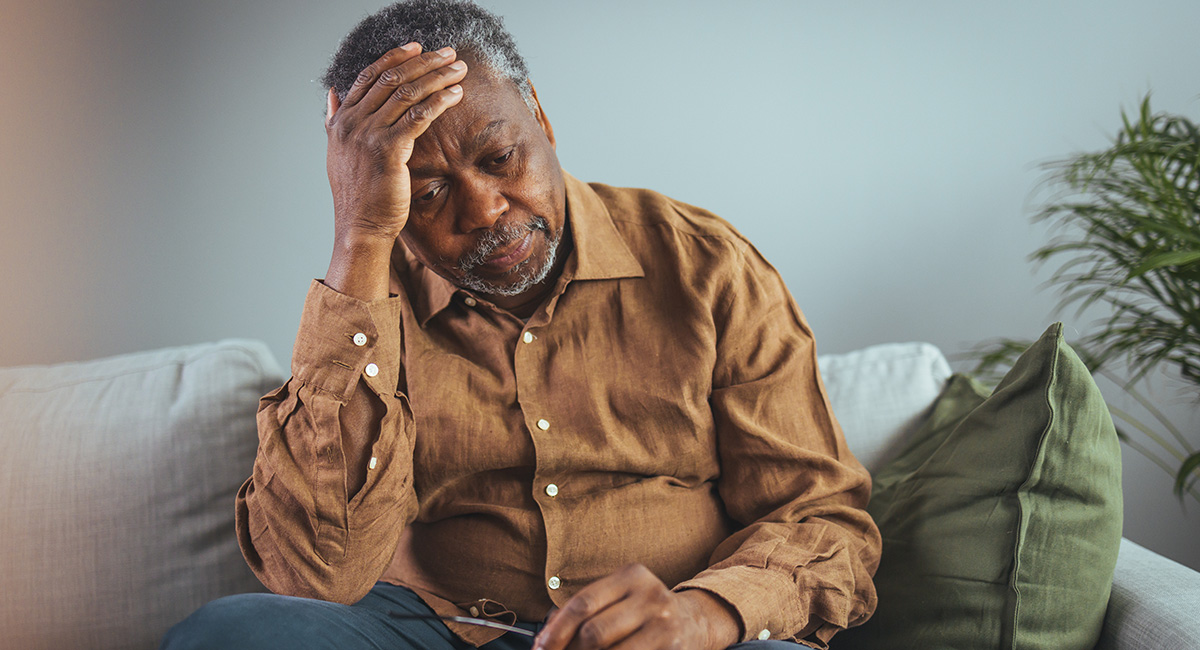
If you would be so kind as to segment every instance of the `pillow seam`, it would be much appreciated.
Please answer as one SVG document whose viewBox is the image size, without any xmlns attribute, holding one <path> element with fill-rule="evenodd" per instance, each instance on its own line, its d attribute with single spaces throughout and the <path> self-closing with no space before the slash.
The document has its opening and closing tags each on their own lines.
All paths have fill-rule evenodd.
<svg viewBox="0 0 1200 650">
<path fill-rule="evenodd" d="M 1018 512 L 1017 529 L 1013 547 L 1013 566 L 1009 575 L 1010 606 L 1006 616 L 1008 620 L 1008 629 L 1004 642 L 1009 650 L 1017 648 L 1018 622 L 1020 618 L 1022 594 L 1019 584 L 1019 576 L 1021 572 L 1021 553 L 1028 527 L 1028 509 L 1025 498 L 1029 487 L 1034 483 L 1035 468 L 1039 466 L 1045 451 L 1045 446 L 1056 421 L 1057 413 L 1054 408 L 1054 401 L 1051 397 L 1057 383 L 1062 350 L 1060 345 L 1061 331 L 1056 334 L 1054 351 L 1050 361 L 1049 378 L 1042 393 L 1042 400 L 1048 414 L 1046 425 L 1038 439 L 1037 450 L 1029 466 L 1026 478 L 1018 488 L 1016 494 Z"/>
</svg>

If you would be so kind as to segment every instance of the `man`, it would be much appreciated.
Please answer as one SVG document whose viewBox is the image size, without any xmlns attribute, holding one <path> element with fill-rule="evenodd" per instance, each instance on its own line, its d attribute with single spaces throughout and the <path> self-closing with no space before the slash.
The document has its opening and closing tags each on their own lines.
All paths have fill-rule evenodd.
<svg viewBox="0 0 1200 650">
<path fill-rule="evenodd" d="M 344 40 L 328 72 L 328 172 L 334 198 L 335 240 L 329 271 L 309 292 L 295 346 L 292 380 L 261 402 L 259 458 L 237 501 L 238 535 L 247 563 L 276 595 L 245 595 L 215 601 L 173 629 L 166 647 L 493 648 L 724 648 L 739 642 L 768 646 L 792 639 L 822 647 L 837 630 L 862 622 L 873 610 L 879 534 L 864 510 L 870 478 L 848 451 L 820 383 L 811 333 L 774 269 L 730 226 L 709 213 L 651 192 L 583 184 L 560 170 L 553 132 L 518 53 L 498 18 L 469 3 L 417 0 L 393 5 L 366 19 Z M 490 627 L 418 617 L 471 616 L 537 633 L 536 640 Z"/>
</svg>

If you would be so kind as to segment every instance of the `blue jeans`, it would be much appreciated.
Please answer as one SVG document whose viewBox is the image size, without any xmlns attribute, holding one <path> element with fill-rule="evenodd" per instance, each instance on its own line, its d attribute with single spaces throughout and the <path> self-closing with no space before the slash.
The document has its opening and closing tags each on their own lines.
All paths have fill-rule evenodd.
<svg viewBox="0 0 1200 650">
<path fill-rule="evenodd" d="M 260 593 L 228 596 L 209 603 L 169 630 L 159 650 L 467 650 L 473 647 L 453 635 L 444 624 L 436 620 L 402 620 L 388 616 L 389 612 L 432 614 L 432 610 L 409 589 L 380 582 L 359 602 L 349 606 L 324 601 Z M 507 633 L 482 647 L 483 650 L 529 650 L 533 638 Z M 797 650 L 803 647 L 787 641 L 752 641 L 732 646 L 729 650 Z M 518 623 L 517 626 L 536 632 L 541 629 L 541 623 Z"/>
</svg>

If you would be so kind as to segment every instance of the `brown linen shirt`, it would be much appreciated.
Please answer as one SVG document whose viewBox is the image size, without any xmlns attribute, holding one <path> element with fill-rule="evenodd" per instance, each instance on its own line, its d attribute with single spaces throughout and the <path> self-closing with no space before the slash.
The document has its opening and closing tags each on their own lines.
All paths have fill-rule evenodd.
<svg viewBox="0 0 1200 650">
<path fill-rule="evenodd" d="M 313 282 L 302 317 L 292 363 L 293 379 L 262 400 L 259 415 L 260 446 L 252 475 L 236 501 L 239 541 L 250 567 L 272 591 L 350 603 L 364 595 L 377 579 L 410 587 L 438 613 L 537 621 L 586 585 L 632 562 L 642 563 L 673 589 L 705 589 L 736 609 L 744 638 L 792 638 L 823 646 L 836 630 L 865 621 L 876 605 L 872 577 L 880 554 L 879 533 L 865 511 L 870 477 L 848 450 L 821 383 L 811 331 L 777 273 L 733 227 L 709 213 L 649 191 L 589 185 L 567 176 L 568 223 L 575 245 L 552 294 L 527 323 L 452 285 L 405 254 L 398 296 L 365 304 Z M 338 411 L 362 381 L 386 408 L 363 489 L 349 495 Z M 455 633 L 476 646 L 499 636 L 495 629 L 450 624 Z"/>
</svg>

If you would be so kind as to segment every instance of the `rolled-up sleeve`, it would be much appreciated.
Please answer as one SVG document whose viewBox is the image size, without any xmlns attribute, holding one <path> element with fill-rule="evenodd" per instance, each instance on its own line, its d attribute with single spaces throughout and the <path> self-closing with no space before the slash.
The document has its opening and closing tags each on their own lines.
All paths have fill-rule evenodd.
<svg viewBox="0 0 1200 650">
<path fill-rule="evenodd" d="M 349 298 L 314 280 L 307 297 L 293 353 L 291 378 L 286 384 L 261 400 L 258 415 L 259 447 L 252 474 L 239 491 L 236 505 L 238 540 L 248 564 L 265 586 L 277 593 L 351 603 L 365 595 L 390 562 L 402 530 L 415 516 L 417 505 L 412 479 L 413 417 L 402 383 L 400 313 L 403 297 L 393 297 L 369 303 Z M 352 399 L 378 400 L 374 409 L 382 414 L 375 431 L 358 432 L 370 441 L 370 463 L 365 484 L 352 495 L 349 490 L 341 410 Z"/>
<path fill-rule="evenodd" d="M 704 589 L 728 603 L 739 616 L 744 640 L 763 638 L 794 639 L 823 648 L 836 631 L 866 621 L 877 604 L 872 576 L 878 565 L 881 545 L 878 530 L 865 510 L 870 490 L 870 476 L 848 450 L 819 376 L 812 332 L 775 270 L 748 245 L 742 251 L 743 264 L 729 272 L 716 317 L 720 337 L 711 398 L 721 467 L 718 490 L 728 514 L 744 527 L 718 546 L 708 569 L 675 589 Z"/>
</svg>

